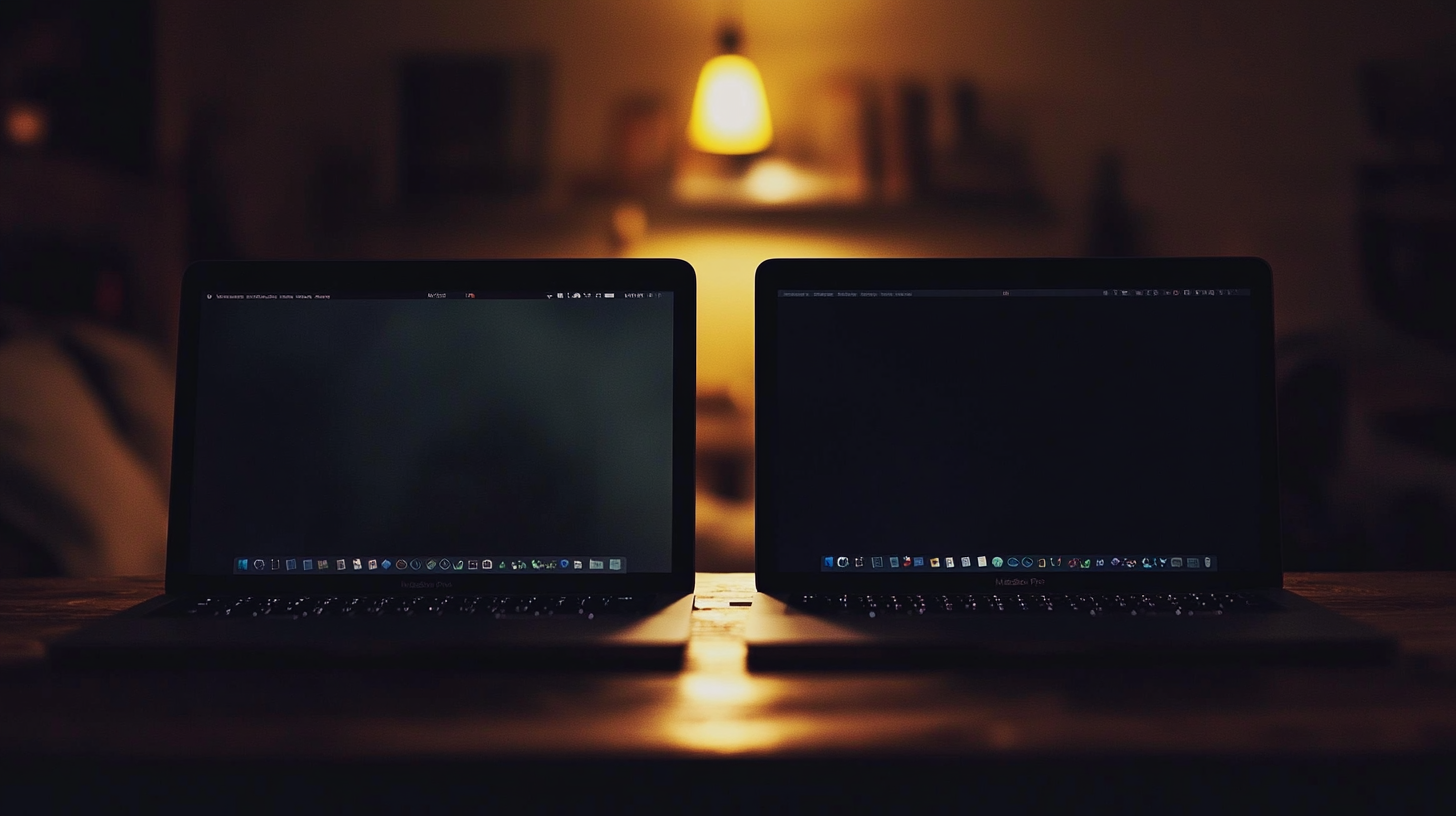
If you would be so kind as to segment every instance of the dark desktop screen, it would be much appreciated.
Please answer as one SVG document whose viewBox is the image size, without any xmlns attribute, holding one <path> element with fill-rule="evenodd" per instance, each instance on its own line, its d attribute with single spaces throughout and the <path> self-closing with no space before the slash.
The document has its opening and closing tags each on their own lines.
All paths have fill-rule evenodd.
<svg viewBox="0 0 1456 816">
<path fill-rule="evenodd" d="M 668 292 L 554 293 L 424 292 L 368 296 L 316 293 L 208 293 L 200 310 L 194 472 L 191 501 L 192 568 L 201 574 L 566 573 L 667 572 L 671 570 L 673 298 Z"/>
<path fill-rule="evenodd" d="M 772 406 L 777 422 L 773 503 L 779 567 L 785 571 L 854 572 L 1249 570 L 1258 568 L 1261 510 L 1259 318 L 1248 289 L 1058 290 L 783 290 L 777 294 L 777 396 Z"/>
</svg>

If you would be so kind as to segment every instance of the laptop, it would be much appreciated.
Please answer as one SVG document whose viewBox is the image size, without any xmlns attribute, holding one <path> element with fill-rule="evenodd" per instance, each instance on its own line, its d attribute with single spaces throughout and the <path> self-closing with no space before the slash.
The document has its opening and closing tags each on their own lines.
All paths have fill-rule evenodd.
<svg viewBox="0 0 1456 816">
<path fill-rule="evenodd" d="M 183 282 L 165 595 L 52 644 L 55 662 L 373 662 L 460 661 L 495 665 L 680 665 L 688 636 L 694 579 L 695 276 L 682 260 L 604 260 L 389 262 L 202 262 L 188 268 Z"/>
<path fill-rule="evenodd" d="M 1392 654 L 1390 638 L 1281 589 L 1273 365 L 1271 269 L 1257 258 L 1192 259 L 769 260 L 756 275 L 756 597 L 747 632 L 750 665 L 756 668 L 845 664 L 990 664 L 1012 659 L 1273 657 L 1376 659 Z"/>
</svg>

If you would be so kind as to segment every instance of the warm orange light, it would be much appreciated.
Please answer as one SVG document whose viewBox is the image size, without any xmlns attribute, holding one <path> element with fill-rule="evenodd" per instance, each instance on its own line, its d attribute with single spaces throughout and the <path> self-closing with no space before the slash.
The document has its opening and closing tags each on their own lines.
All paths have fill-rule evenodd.
<svg viewBox="0 0 1456 816">
<path fill-rule="evenodd" d="M 45 110 L 28 102 L 18 102 L 11 105 L 5 115 L 5 131 L 10 141 L 17 146 L 28 147 L 40 145 L 48 136 L 49 122 Z"/>
<path fill-rule="evenodd" d="M 761 77 L 755 65 L 749 59 L 737 54 L 723 54 L 708 61 L 701 72 L 692 108 L 688 132 L 690 143 L 695 147 L 706 152 L 731 155 L 741 155 L 761 152 L 771 144 L 773 135 L 767 102 Z"/>
<path fill-rule="evenodd" d="M 757 163 L 744 177 L 744 185 L 747 192 L 754 200 L 770 204 L 781 203 L 791 200 L 803 192 L 806 185 L 801 175 L 792 164 L 782 160 L 766 159 Z"/>
</svg>

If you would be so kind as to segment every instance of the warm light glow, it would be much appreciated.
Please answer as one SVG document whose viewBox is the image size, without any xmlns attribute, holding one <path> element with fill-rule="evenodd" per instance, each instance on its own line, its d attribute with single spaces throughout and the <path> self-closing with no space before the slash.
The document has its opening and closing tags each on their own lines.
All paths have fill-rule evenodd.
<svg viewBox="0 0 1456 816">
<path fill-rule="evenodd" d="M 766 203 L 783 203 L 801 195 L 806 185 L 800 174 L 792 164 L 781 160 L 768 160 L 759 162 L 747 175 L 744 180 L 747 191 L 753 199 Z"/>
<path fill-rule="evenodd" d="M 11 105 L 6 113 L 5 120 L 6 134 L 13 145 L 28 147 L 39 145 L 46 139 L 49 123 L 45 111 L 37 106 L 26 102 L 18 102 Z"/>
<path fill-rule="evenodd" d="M 698 289 L 697 368 L 699 384 L 704 390 L 726 389 L 751 406 L 753 391 L 753 286 L 755 269 L 762 260 L 775 257 L 860 257 L 914 255 L 914 246 L 890 242 L 861 240 L 840 235 L 819 236 L 769 229 L 756 229 L 665 226 L 655 230 L 624 253 L 630 257 L 675 257 L 688 261 L 696 270 Z"/>
<path fill-rule="evenodd" d="M 726 644 L 723 650 L 710 649 L 711 654 L 701 654 L 701 644 L 695 643 L 690 648 L 690 663 L 700 665 L 680 676 L 678 704 L 671 709 L 664 723 L 669 740 L 687 748 L 722 753 L 734 753 L 768 749 L 782 742 L 796 730 L 766 715 L 791 687 L 781 679 L 750 676 L 746 671 L 746 649 L 734 649 Z"/>
<path fill-rule="evenodd" d="M 761 152 L 771 144 L 773 135 L 767 102 L 760 73 L 751 61 L 738 54 L 724 54 L 709 60 L 701 72 L 692 108 L 688 135 L 692 146 L 710 153 L 740 155 Z"/>
<path fill-rule="evenodd" d="M 763 695 L 763 689 L 755 687 L 753 679 L 743 674 L 734 675 L 688 674 L 681 678 L 681 692 L 686 700 L 698 704 L 739 705 L 754 702 Z"/>
<path fill-rule="evenodd" d="M 700 721 L 675 721 L 668 724 L 667 733 L 671 740 L 679 745 L 692 749 L 727 754 L 771 749 L 786 739 L 790 729 L 776 719 L 763 718 L 754 720 L 734 719 L 715 719 Z"/>
</svg>

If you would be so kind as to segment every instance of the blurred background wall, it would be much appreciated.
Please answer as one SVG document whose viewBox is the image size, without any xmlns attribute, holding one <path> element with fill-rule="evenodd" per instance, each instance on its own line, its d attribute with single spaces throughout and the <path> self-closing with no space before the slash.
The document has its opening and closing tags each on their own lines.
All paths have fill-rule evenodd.
<svg viewBox="0 0 1456 816">
<path fill-rule="evenodd" d="M 132 235 L 141 314 L 126 329 L 166 348 L 181 259 L 201 257 L 455 257 L 606 254 L 683 256 L 698 268 L 700 285 L 700 556 L 707 567 L 748 565 L 752 536 L 751 274 L 760 259 L 782 255 L 915 255 L 1256 254 L 1275 268 L 1290 566 L 1347 567 L 1456 563 L 1456 359 L 1442 327 L 1456 315 L 1456 265 L 1448 236 L 1456 226 L 1451 117 L 1456 10 L 1441 0 L 1171 3 L 1154 0 L 291 0 L 20 3 L 5 16 L 9 104 L 29 103 L 23 71 L 48 59 L 36 42 L 66 41 L 81 52 L 133 56 L 67 63 L 84 82 L 129 75 L 143 88 L 123 114 L 151 149 L 130 164 L 60 139 L 65 101 L 48 110 L 55 138 L 7 148 L 6 173 L 31 179 L 85 176 L 83 198 L 97 214 L 71 232 Z M 743 51 L 760 68 L 774 125 L 774 145 L 757 158 L 725 159 L 696 153 L 683 138 L 695 84 L 726 20 L 739 24 Z"/>
<path fill-rule="evenodd" d="M 1147 251 L 1166 253 L 1258 253 L 1280 271 L 1279 329 L 1294 331 L 1360 311 L 1353 229 L 1355 164 L 1371 150 L 1357 81 L 1360 65 L 1373 58 L 1438 52 L 1456 33 L 1456 13 L 1439 0 L 1169 3 L 1152 0 L 831 0 L 786 3 L 744 0 L 745 50 L 759 63 L 776 124 L 789 142 L 811 129 L 812 95 L 832 77 L 860 75 L 887 85 L 907 77 L 933 84 L 968 78 L 981 86 L 991 120 L 1026 141 L 1058 223 L 1036 242 L 1040 252 L 1063 254 L 1083 251 L 1084 210 L 1098 153 L 1110 148 L 1124 153 L 1126 195 L 1149 216 Z M 282 1 L 236 3 L 157 0 L 158 133 L 162 166 L 182 163 L 190 124 L 204 108 L 227 121 L 219 150 L 229 178 L 229 202 L 239 248 L 256 256 L 313 252 L 308 209 L 327 151 L 349 152 L 359 191 L 376 207 L 396 202 L 397 62 L 405 54 L 444 52 L 543 53 L 552 61 L 548 158 L 550 194 L 563 195 L 576 177 L 605 163 L 614 106 L 632 96 L 657 96 L 684 122 L 701 63 L 714 52 L 716 26 L 725 4 L 702 0 Z M 720 271 L 747 280 L 752 270 Z"/>
</svg>

